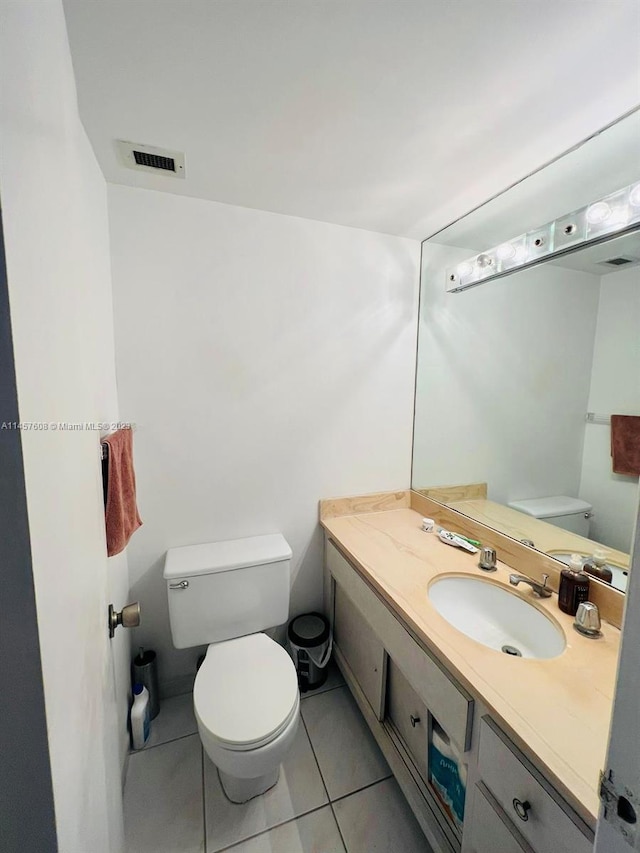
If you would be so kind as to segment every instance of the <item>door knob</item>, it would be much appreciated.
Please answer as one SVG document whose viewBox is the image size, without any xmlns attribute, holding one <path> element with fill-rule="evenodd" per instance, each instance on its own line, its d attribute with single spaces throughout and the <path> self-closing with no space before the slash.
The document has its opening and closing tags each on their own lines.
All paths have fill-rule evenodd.
<svg viewBox="0 0 640 853">
<path fill-rule="evenodd" d="M 109 637 L 113 638 L 116 628 L 120 625 L 127 628 L 139 626 L 141 610 L 138 601 L 127 605 L 119 612 L 115 611 L 113 605 L 109 603 L 108 614 L 108 621 Z"/>
</svg>

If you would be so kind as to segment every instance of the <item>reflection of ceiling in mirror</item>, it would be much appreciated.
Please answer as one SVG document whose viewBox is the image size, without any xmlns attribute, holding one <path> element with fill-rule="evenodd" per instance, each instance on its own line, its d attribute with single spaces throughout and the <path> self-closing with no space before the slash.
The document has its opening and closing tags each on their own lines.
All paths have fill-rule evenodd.
<svg viewBox="0 0 640 853">
<path fill-rule="evenodd" d="M 560 257 L 549 262 L 555 266 L 587 272 L 599 276 L 627 269 L 634 265 L 640 264 L 640 232 L 634 232 L 594 246 L 588 246 L 570 254 Z"/>
<path fill-rule="evenodd" d="M 433 239 L 441 244 L 460 247 L 474 252 L 483 250 L 559 217 L 640 179 L 640 107 L 637 110 L 514 186 L 440 232 Z"/>
</svg>

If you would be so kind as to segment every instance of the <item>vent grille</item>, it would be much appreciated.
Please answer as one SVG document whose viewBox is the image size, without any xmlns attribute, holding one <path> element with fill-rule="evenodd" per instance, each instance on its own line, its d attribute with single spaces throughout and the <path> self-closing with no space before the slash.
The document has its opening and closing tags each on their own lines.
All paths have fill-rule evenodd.
<svg viewBox="0 0 640 853">
<path fill-rule="evenodd" d="M 115 146 L 118 159 L 121 166 L 149 174 L 162 175 L 166 177 L 185 179 L 185 155 L 181 152 L 123 140 L 115 140 Z"/>
<path fill-rule="evenodd" d="M 170 157 L 147 153 L 142 151 L 134 150 L 133 154 L 136 164 L 140 166 L 145 166 L 162 170 L 175 172 L 176 170 L 174 158 Z"/>
<path fill-rule="evenodd" d="M 603 262 L 604 264 L 616 266 L 620 266 L 633 263 L 634 259 L 622 257 L 617 257 L 615 258 L 609 259 Z"/>
</svg>

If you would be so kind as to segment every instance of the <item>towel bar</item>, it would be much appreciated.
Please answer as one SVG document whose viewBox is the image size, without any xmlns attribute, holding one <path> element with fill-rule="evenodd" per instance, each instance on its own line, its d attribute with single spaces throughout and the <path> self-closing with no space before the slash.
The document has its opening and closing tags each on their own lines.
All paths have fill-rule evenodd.
<svg viewBox="0 0 640 853">
<path fill-rule="evenodd" d="M 610 425 L 610 416 L 607 415 L 597 414 L 593 412 L 587 412 L 585 417 L 585 421 L 589 423 L 599 424 L 604 425 Z"/>
</svg>

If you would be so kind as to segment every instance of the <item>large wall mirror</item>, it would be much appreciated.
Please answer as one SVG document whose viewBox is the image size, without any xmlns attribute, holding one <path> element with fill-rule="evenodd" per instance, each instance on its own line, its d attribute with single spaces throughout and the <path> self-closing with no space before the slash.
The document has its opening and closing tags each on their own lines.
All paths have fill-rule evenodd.
<svg viewBox="0 0 640 853">
<path fill-rule="evenodd" d="M 453 270 L 466 268 L 469 259 L 589 206 L 623 188 L 634 189 L 640 182 L 640 109 L 629 114 L 423 243 L 412 487 L 566 563 L 573 552 L 587 558 L 597 552 L 611 569 L 611 585 L 624 592 L 628 578 L 629 556 L 638 501 L 638 476 L 613 472 L 610 419 L 612 415 L 640 416 L 640 223 L 611 228 L 596 241 L 579 240 L 562 254 L 539 258 L 535 266 L 512 270 L 455 293 L 448 290 Z"/>
</svg>

